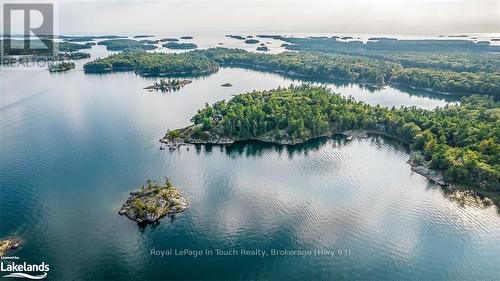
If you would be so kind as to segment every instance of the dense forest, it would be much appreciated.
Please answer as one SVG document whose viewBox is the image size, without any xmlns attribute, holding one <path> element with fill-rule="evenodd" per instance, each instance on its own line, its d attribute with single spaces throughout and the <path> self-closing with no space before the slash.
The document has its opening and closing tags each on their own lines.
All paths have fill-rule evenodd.
<svg viewBox="0 0 500 281">
<path fill-rule="evenodd" d="M 194 126 L 169 132 L 166 137 L 172 139 L 181 137 L 185 140 L 196 139 L 208 142 L 223 139 L 236 141 L 254 139 L 285 143 L 298 143 L 316 137 L 354 129 L 367 129 L 395 136 L 414 150 L 421 151 L 425 161 L 429 161 L 430 167 L 443 173 L 448 182 L 464 184 L 498 195 L 500 183 L 500 104 L 489 97 L 475 95 L 461 100 L 461 105 L 450 105 L 430 111 L 414 107 L 388 108 L 370 105 L 333 93 L 325 87 L 303 85 L 260 92 L 256 91 L 235 96 L 231 100 L 217 102 L 200 110 L 192 119 Z"/>
<path fill-rule="evenodd" d="M 186 60 L 187 65 L 202 65 L 209 66 L 209 69 L 215 69 L 219 66 L 236 66 L 312 77 L 321 78 L 334 78 L 361 83 L 367 83 L 381 85 L 396 83 L 460 95 L 480 94 L 493 96 L 497 99 L 500 98 L 500 74 L 485 71 L 473 72 L 462 72 L 440 69 L 409 67 L 403 67 L 399 61 L 381 60 L 363 56 L 310 52 L 288 52 L 277 54 L 270 54 L 254 53 L 239 49 L 213 48 L 206 50 L 200 50 L 184 53 L 182 57 Z M 113 56 L 86 64 L 84 69 L 88 72 L 99 72 L 122 68 L 126 66 L 137 71 L 139 69 L 170 69 L 169 54 L 158 54 L 146 55 L 136 51 L 133 55 L 127 55 L 124 62 L 122 56 Z M 195 61 L 201 59 L 199 63 Z M 459 60 L 456 64 L 460 64 Z"/>
<path fill-rule="evenodd" d="M 441 54 L 456 53 L 483 54 L 487 54 L 493 52 L 500 53 L 500 46 L 490 45 L 489 42 L 485 43 L 476 43 L 470 40 L 458 40 L 454 39 L 442 40 L 429 39 L 423 40 L 401 40 L 389 38 L 370 38 L 366 44 L 358 40 L 346 41 L 340 40 L 344 38 L 332 37 L 312 37 L 308 38 L 286 37 L 280 37 L 280 40 L 285 41 L 284 47 L 290 50 L 299 51 L 337 53 L 338 52 L 347 52 L 351 54 L 364 54 L 381 52 L 386 54 L 394 52 L 401 53 L 422 53 L 433 54 L 437 53 Z"/>
<path fill-rule="evenodd" d="M 460 72 L 422 68 L 404 68 L 400 63 L 391 61 L 381 60 L 360 56 L 355 56 L 340 54 L 331 54 L 310 52 L 296 53 L 287 52 L 279 54 L 258 54 L 236 49 L 215 48 L 206 50 L 205 53 L 222 65 L 231 65 L 282 72 L 321 78 L 339 78 L 351 81 L 372 83 L 381 85 L 391 83 L 399 83 L 415 87 L 428 88 L 438 91 L 456 93 L 461 95 L 480 94 L 492 95 L 500 99 L 500 75 L 496 73 L 482 72 Z"/>
<path fill-rule="evenodd" d="M 127 71 L 132 70 L 139 74 L 146 75 L 186 74 L 198 74 L 212 72 L 218 70 L 219 66 L 214 60 L 210 59 L 204 54 L 191 52 L 189 53 L 171 54 L 159 53 L 147 53 L 143 51 L 133 50 L 110 56 L 102 59 L 98 59 L 92 62 L 84 64 L 84 71 L 88 73 L 100 73 L 112 71 Z"/>
<path fill-rule="evenodd" d="M 184 43 L 172 42 L 168 42 L 162 45 L 162 46 L 169 49 L 179 49 L 183 50 L 196 49 L 198 46 L 196 44 L 192 43 Z"/>
<path fill-rule="evenodd" d="M 398 69 L 399 65 L 389 62 L 379 62 L 368 58 L 347 56 L 348 55 L 333 55 L 314 53 L 293 53 L 289 52 L 278 54 L 263 54 L 253 53 L 237 49 L 230 49 L 218 48 L 205 51 L 206 54 L 222 65 L 232 65 L 287 73 L 322 78 L 337 78 L 346 79 L 351 81 L 364 82 L 379 84 L 383 84 L 393 75 L 393 71 Z"/>
<path fill-rule="evenodd" d="M 460 72 L 480 72 L 499 73 L 500 69 L 500 46 L 475 43 L 469 40 L 401 40 L 385 38 L 372 38 L 365 44 L 360 41 L 339 41 L 337 37 L 324 37 L 296 38 L 280 37 L 280 39 L 286 42 L 283 46 L 289 50 L 305 52 L 314 52 L 336 54 L 345 54 L 368 57 L 373 59 L 389 61 L 400 63 L 404 67 L 430 68 Z"/>
<path fill-rule="evenodd" d="M 483 72 L 494 73 L 500 71 L 500 55 L 475 53 L 429 53 L 407 52 L 393 52 L 389 53 L 385 52 L 378 52 L 376 53 L 364 53 L 363 56 L 390 61 L 397 62 L 401 64 L 404 67 L 429 68 L 443 70 L 449 70 L 459 72 L 474 72 L 472 73 Z"/>
</svg>

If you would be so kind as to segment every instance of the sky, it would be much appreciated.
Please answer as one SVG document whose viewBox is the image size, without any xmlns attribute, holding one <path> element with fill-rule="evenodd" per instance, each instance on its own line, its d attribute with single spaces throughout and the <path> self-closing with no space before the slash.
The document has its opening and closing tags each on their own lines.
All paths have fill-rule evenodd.
<svg viewBox="0 0 500 281">
<path fill-rule="evenodd" d="M 51 1 L 46 0 L 38 2 L 52 2 L 56 4 L 56 20 L 60 34 L 126 34 L 184 32 L 222 32 L 237 31 L 241 32 L 264 31 L 272 32 L 327 33 L 401 34 L 430 35 L 457 33 L 500 33 L 500 0 L 350 0 L 296 1 L 274 0 L 269 1 L 259 0 L 231 0 L 219 1 L 199 0 L 195 1 L 153 0 L 144 1 L 134 0 L 86 0 L 82 1 L 60 0 Z"/>
</svg>

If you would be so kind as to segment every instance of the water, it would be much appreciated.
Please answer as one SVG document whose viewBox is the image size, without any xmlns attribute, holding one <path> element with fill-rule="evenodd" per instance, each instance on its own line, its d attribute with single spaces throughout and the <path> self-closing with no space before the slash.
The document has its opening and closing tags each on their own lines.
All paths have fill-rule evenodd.
<svg viewBox="0 0 500 281">
<path fill-rule="evenodd" d="M 156 80 L 137 76 L 130 72 L 101 75 L 84 75 L 79 61 L 75 70 L 56 75 L 43 70 L 0 71 L 0 237 L 15 236 L 24 240 L 23 246 L 13 253 L 23 261 L 35 263 L 44 261 L 50 265 L 49 280 L 269 279 L 323 280 L 334 279 L 371 279 L 462 280 L 493 279 L 499 276 L 500 218 L 495 207 L 463 206 L 447 198 L 442 190 L 411 170 L 407 164 L 408 152 L 396 143 L 379 138 L 357 139 L 346 143 L 338 137 L 317 140 L 292 148 L 252 143 L 236 145 L 228 148 L 200 146 L 173 152 L 159 151 L 158 139 L 169 129 L 185 126 L 198 108 L 241 92 L 268 89 L 299 82 L 295 78 L 241 69 L 225 68 L 209 76 L 192 78 L 194 82 L 175 93 L 150 92 L 141 89 Z M 148 179 L 162 180 L 167 175 L 191 203 L 189 209 L 172 220 L 164 218 L 159 225 L 140 228 L 133 222 L 116 214 L 129 193 Z M 410 92 L 389 87 L 379 91 L 334 81 L 324 81 L 335 90 L 373 104 L 380 103 L 387 106 L 413 105 L 426 108 L 444 105 L 451 100 L 424 91 Z M 151 255 L 151 250 L 182 249 L 243 249 L 288 249 L 292 250 L 343 249 L 350 251 L 348 256 L 325 257 L 267 256 L 262 258 L 247 256 L 160 257 Z M 94 55 L 105 56 L 106 52 L 99 45 L 92 50 Z M 233 88 L 220 87 L 225 82 L 233 83 Z"/>
</svg>

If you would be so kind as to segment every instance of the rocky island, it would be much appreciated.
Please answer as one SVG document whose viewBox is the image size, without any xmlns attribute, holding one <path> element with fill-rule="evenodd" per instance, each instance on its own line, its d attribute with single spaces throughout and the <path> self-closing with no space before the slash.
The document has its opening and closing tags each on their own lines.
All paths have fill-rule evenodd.
<svg viewBox="0 0 500 281">
<path fill-rule="evenodd" d="M 17 239 L 2 239 L 4 240 L 0 240 L 0 257 L 2 257 L 10 250 L 17 249 L 21 243 L 21 241 Z"/>
<path fill-rule="evenodd" d="M 57 60 L 74 60 L 90 58 L 92 56 L 88 53 L 84 52 L 70 52 L 66 53 L 62 52 L 60 53 L 58 53 L 54 58 Z"/>
<path fill-rule="evenodd" d="M 75 68 L 75 64 L 72 62 L 62 62 L 58 63 L 50 64 L 48 68 L 49 72 L 62 72 Z"/>
<path fill-rule="evenodd" d="M 159 83 L 156 82 L 152 85 L 144 88 L 144 89 L 153 90 L 170 91 L 174 91 L 178 90 L 186 85 L 190 84 L 193 81 L 184 79 L 185 80 L 174 79 L 170 80 L 161 79 Z"/>
<path fill-rule="evenodd" d="M 165 184 L 161 185 L 156 182 L 148 180 L 145 186 L 143 185 L 139 191 L 130 192 L 130 196 L 120 209 L 119 214 L 124 215 L 130 219 L 142 224 L 143 223 L 152 223 L 167 215 L 173 215 L 184 211 L 188 205 L 188 201 L 176 190 L 167 177 Z"/>
</svg>

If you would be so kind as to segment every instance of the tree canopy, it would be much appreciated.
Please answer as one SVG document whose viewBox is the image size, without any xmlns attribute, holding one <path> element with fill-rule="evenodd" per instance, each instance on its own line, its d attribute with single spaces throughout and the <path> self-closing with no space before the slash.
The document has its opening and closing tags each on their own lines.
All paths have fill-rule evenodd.
<svg viewBox="0 0 500 281">
<path fill-rule="evenodd" d="M 201 139 L 213 136 L 235 140 L 261 139 L 271 141 L 287 140 L 297 143 L 316 137 L 346 130 L 359 129 L 375 130 L 398 138 L 414 150 L 421 151 L 432 168 L 442 172 L 448 181 L 463 184 L 498 193 L 500 184 L 500 104 L 489 97 L 475 95 L 467 98 L 463 98 L 460 105 L 450 105 L 432 110 L 425 110 L 414 107 L 388 108 L 370 105 L 333 93 L 325 87 L 305 85 L 293 86 L 266 91 L 256 91 L 235 96 L 229 101 L 219 101 L 200 110 L 191 120 L 195 125 L 188 130 L 177 130 L 169 133 L 186 138 L 194 138 Z"/>
</svg>

